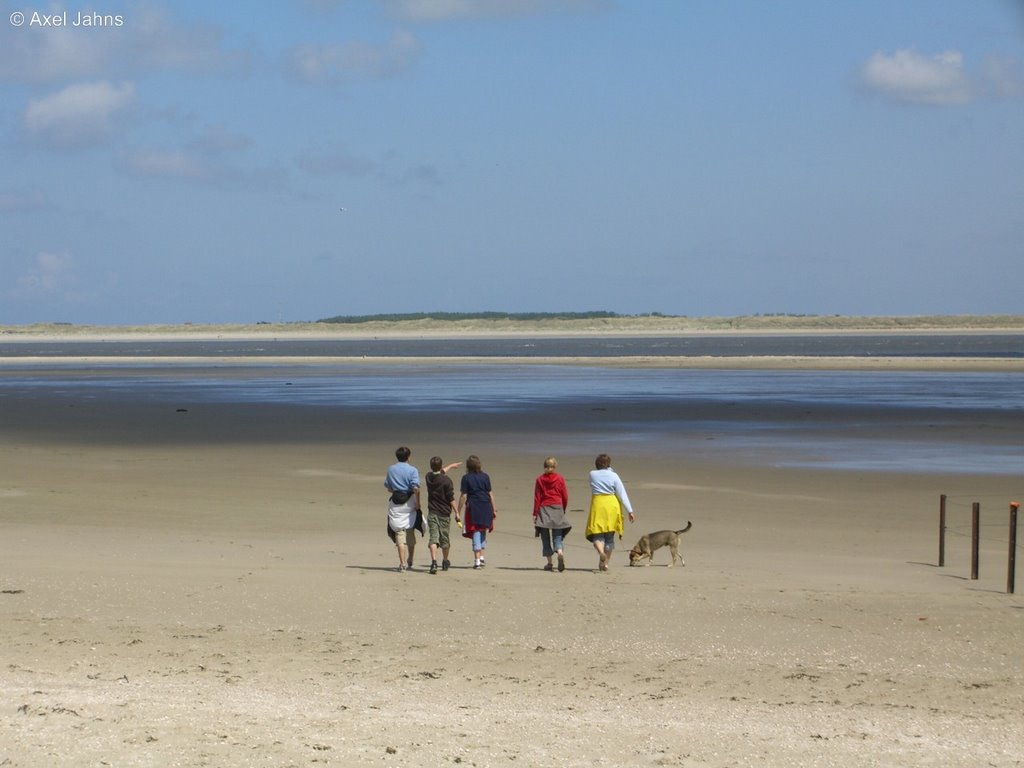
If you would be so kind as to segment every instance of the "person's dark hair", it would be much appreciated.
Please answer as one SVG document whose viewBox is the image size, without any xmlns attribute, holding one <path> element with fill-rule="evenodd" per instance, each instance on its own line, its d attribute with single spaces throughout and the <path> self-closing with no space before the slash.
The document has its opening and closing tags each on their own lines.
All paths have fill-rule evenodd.
<svg viewBox="0 0 1024 768">
<path fill-rule="evenodd" d="M 405 446 L 398 447 L 395 452 L 395 455 L 399 462 L 407 462 L 411 455 L 411 450 Z"/>
<path fill-rule="evenodd" d="M 610 468 L 611 464 L 611 458 L 607 453 L 602 453 L 597 456 L 595 460 L 595 467 L 598 469 L 603 469 Z"/>
<path fill-rule="evenodd" d="M 467 472 L 472 473 L 478 473 L 482 471 L 482 465 L 480 459 L 476 455 L 472 455 L 467 458 L 465 463 Z"/>
<path fill-rule="evenodd" d="M 430 459 L 430 467 L 432 471 L 437 472 L 441 471 L 443 467 L 443 463 L 442 458 L 438 456 L 435 456 Z"/>
</svg>

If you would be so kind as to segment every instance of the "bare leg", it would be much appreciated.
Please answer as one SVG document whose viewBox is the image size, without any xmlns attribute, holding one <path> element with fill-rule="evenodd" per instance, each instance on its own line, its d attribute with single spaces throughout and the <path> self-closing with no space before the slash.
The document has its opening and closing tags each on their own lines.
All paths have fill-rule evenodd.
<svg viewBox="0 0 1024 768">
<path fill-rule="evenodd" d="M 483 563 L 482 562 L 484 555 L 484 537 L 485 535 L 483 531 L 473 532 L 474 568 L 482 567 Z"/>
<path fill-rule="evenodd" d="M 414 553 L 416 544 L 415 533 L 415 529 L 409 529 L 406 533 L 406 545 L 408 552 L 407 564 L 410 569 L 413 565 Z"/>
<path fill-rule="evenodd" d="M 606 561 L 607 557 L 603 540 L 595 540 L 593 544 L 599 556 L 599 570 L 603 571 L 607 569 Z"/>
<path fill-rule="evenodd" d="M 401 539 L 401 534 L 396 537 L 396 546 L 399 562 L 399 568 L 402 569 L 405 567 L 405 550 L 406 548 L 404 543 Z"/>
</svg>

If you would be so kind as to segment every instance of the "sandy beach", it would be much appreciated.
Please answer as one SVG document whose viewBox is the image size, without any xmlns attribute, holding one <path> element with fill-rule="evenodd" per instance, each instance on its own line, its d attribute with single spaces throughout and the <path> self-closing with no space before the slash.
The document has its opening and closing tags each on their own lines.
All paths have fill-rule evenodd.
<svg viewBox="0 0 1024 768">
<path fill-rule="evenodd" d="M 606 575 L 597 572 L 594 551 L 583 537 L 593 445 L 558 454 L 571 494 L 566 573 L 547 573 L 530 522 L 532 484 L 546 452 L 547 423 L 499 414 L 467 419 L 340 413 L 283 406 L 224 404 L 180 411 L 164 403 L 59 402 L 29 393 L 3 400 L 0 421 L 0 766 L 138 766 L 463 765 L 486 766 L 1015 766 L 1024 764 L 1024 666 L 1020 661 L 1024 584 L 1006 595 L 1007 507 L 1024 492 L 1019 476 L 909 474 L 750 466 L 712 456 L 637 451 L 613 458 L 638 511 Z M 466 540 L 455 542 L 452 571 L 429 576 L 425 543 L 412 573 L 396 573 L 394 549 L 384 534 L 383 472 L 403 442 L 422 472 L 435 452 L 453 461 L 478 452 L 494 482 L 499 514 L 485 569 L 474 572 Z M 684 567 L 670 568 L 663 549 L 650 567 L 628 568 L 625 553 L 643 532 L 686 525 L 694 524 L 683 540 Z M 980 579 L 969 579 L 970 502 L 981 501 L 984 513 Z M 983 443 L 993 431 L 1020 434 L 1020 414 L 997 425 L 949 424 L 940 431 Z M 937 568 L 939 494 L 950 497 L 946 565 Z M 508 444 L 511 433 L 537 444 L 533 453 Z"/>
</svg>

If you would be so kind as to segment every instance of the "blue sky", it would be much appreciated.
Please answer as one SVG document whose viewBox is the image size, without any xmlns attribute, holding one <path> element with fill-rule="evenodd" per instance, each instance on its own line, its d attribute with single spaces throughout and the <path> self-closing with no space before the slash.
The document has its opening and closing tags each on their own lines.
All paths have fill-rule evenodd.
<svg viewBox="0 0 1024 768">
<path fill-rule="evenodd" d="M 1022 313 L 1024 305 L 1024 6 L 1023 0 L 778 0 L 281 0 L 265 3 L 100 1 L 93 5 L 0 3 L 0 324 L 303 321 L 338 315 L 412 311 L 609 311 L 700 316 L 765 313 L 898 314 Z M 79 12 L 104 23 L 76 27 Z"/>
</svg>

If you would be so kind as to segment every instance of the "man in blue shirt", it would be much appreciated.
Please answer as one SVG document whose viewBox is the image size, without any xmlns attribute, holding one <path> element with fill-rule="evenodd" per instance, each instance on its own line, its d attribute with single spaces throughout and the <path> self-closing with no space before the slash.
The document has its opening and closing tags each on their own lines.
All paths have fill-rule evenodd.
<svg viewBox="0 0 1024 768">
<path fill-rule="evenodd" d="M 420 507 L 420 477 L 417 469 L 408 462 L 412 452 L 408 447 L 402 446 L 395 450 L 397 462 L 388 468 L 384 484 L 390 495 L 388 503 L 388 533 L 396 545 L 399 562 L 399 572 L 412 568 L 415 545 L 415 529 L 417 521 L 417 513 Z"/>
</svg>

